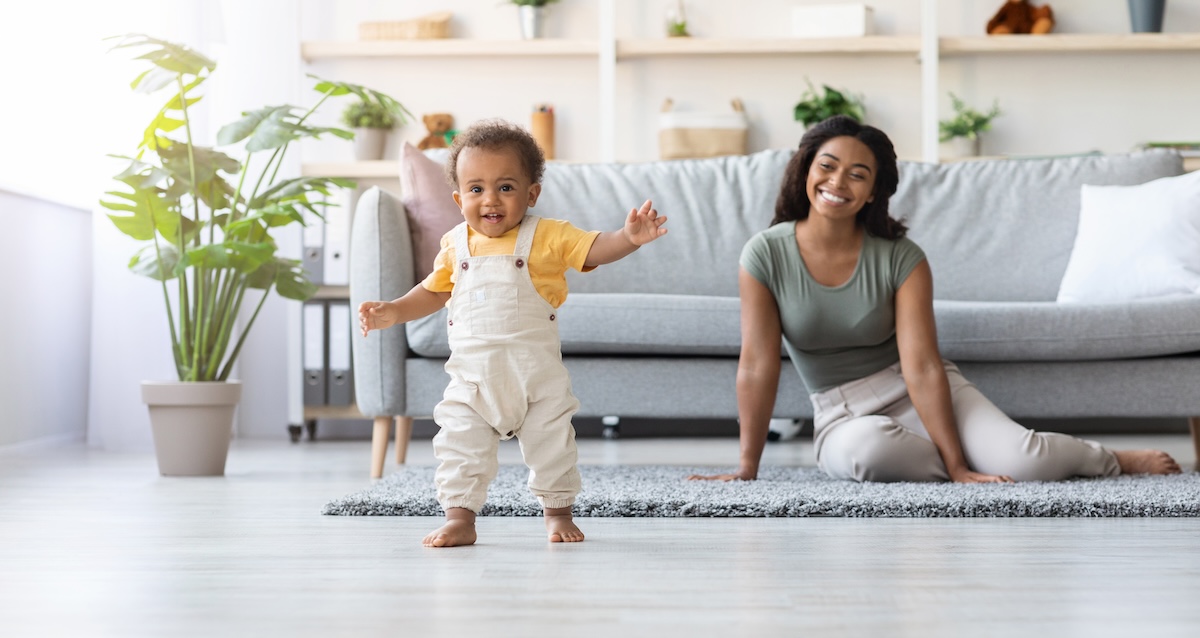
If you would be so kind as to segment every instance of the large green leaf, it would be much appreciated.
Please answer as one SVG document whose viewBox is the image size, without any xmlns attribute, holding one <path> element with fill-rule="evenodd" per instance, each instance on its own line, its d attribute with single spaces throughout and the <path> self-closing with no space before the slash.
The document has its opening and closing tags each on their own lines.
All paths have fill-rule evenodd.
<svg viewBox="0 0 1200 638">
<path fill-rule="evenodd" d="M 134 273 L 161 281 L 165 281 L 176 278 L 179 273 L 180 252 L 173 244 L 160 243 L 157 247 L 153 245 L 144 246 L 129 262 L 129 267 Z"/>
<path fill-rule="evenodd" d="M 303 301 L 312 297 L 317 292 L 317 286 L 309 280 L 300 261 L 276 257 L 272 262 L 265 264 L 257 271 L 252 274 L 247 281 L 248 288 L 266 289 L 273 284 L 281 296 L 288 299 Z"/>
<path fill-rule="evenodd" d="M 193 146 L 189 155 L 187 144 L 177 144 L 159 153 L 163 163 L 163 168 L 170 173 L 174 181 L 169 191 L 170 196 L 181 196 L 194 190 L 196 194 L 210 209 L 219 210 L 230 208 L 234 188 L 219 173 L 236 174 L 241 170 L 241 163 L 224 153 L 208 147 Z M 194 160 L 195 184 L 191 181 Z"/>
<path fill-rule="evenodd" d="M 343 178 L 321 177 L 303 177 L 283 180 L 272 185 L 261 195 L 255 198 L 250 204 L 251 208 L 264 209 L 270 205 L 291 202 L 301 202 L 312 203 L 308 196 L 312 193 L 318 193 L 326 197 L 330 196 L 333 188 L 356 188 L 356 183 L 352 180 Z"/>
<path fill-rule="evenodd" d="M 118 39 L 117 43 L 109 50 L 138 47 L 153 47 L 138 58 L 148 60 L 158 67 L 175 74 L 199 75 L 205 71 L 211 73 L 216 67 L 216 62 L 184 45 L 178 44 L 141 34 L 134 33 L 107 39 Z"/>
<path fill-rule="evenodd" d="M 252 111 L 243 112 L 241 119 L 224 126 L 218 131 L 217 140 L 219 145 L 227 145 L 242 141 L 255 133 L 259 126 L 272 117 L 281 117 L 289 113 L 296 108 L 290 105 L 271 106 Z"/>
<path fill-rule="evenodd" d="M 223 268 L 231 268 L 243 274 L 250 274 L 272 259 L 276 249 L 273 241 L 268 243 L 254 243 L 231 241 L 227 241 L 216 244 L 203 245 L 187 250 L 185 264 L 189 267 L 198 267 L 210 269 Z"/>
<path fill-rule="evenodd" d="M 395 118 L 397 125 L 404 125 L 413 119 L 412 115 L 401 103 L 390 96 L 358 84 L 326 80 L 308 73 L 308 77 L 317 81 L 314 87 L 315 91 L 332 96 L 341 96 L 353 94 L 365 102 L 376 102 Z"/>
</svg>

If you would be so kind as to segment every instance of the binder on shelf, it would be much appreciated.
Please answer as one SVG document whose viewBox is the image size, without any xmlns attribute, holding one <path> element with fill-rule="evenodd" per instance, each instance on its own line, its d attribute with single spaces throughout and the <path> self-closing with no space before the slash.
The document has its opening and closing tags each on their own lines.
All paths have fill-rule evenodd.
<svg viewBox="0 0 1200 638">
<path fill-rule="evenodd" d="M 349 273 L 348 254 L 353 193 L 348 189 L 343 189 L 338 197 L 332 201 L 328 201 L 323 211 L 326 219 L 324 245 L 323 284 L 330 286 L 341 286 L 348 285 Z"/>
<path fill-rule="evenodd" d="M 354 403 L 353 369 L 351 359 L 352 319 L 350 305 L 347 300 L 334 300 L 328 302 L 328 338 L 329 342 L 328 375 L 328 404 L 333 405 L 350 405 Z"/>
<path fill-rule="evenodd" d="M 328 401 L 327 390 L 327 371 L 326 306 L 324 302 L 316 301 L 303 304 L 302 322 L 303 344 L 302 350 L 303 382 L 303 405 L 326 405 Z"/>
<path fill-rule="evenodd" d="M 324 260 L 325 222 L 310 211 L 305 213 L 305 225 L 303 229 L 302 244 L 302 267 L 308 274 L 309 280 L 313 283 L 319 285 L 324 284 Z"/>
</svg>

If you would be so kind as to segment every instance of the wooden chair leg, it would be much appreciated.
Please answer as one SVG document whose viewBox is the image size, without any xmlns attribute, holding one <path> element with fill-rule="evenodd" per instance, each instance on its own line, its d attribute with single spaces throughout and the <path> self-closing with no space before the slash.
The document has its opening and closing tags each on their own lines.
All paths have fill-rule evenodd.
<svg viewBox="0 0 1200 638">
<path fill-rule="evenodd" d="M 390 429 L 392 418 L 387 416 L 374 418 L 374 424 L 372 440 L 371 463 L 371 478 L 376 479 L 381 478 L 385 461 Z"/>
<path fill-rule="evenodd" d="M 411 436 L 413 417 L 405 416 L 398 416 L 394 418 L 396 423 L 395 437 L 396 449 L 395 451 L 397 464 L 405 464 L 408 444 Z"/>
<path fill-rule="evenodd" d="M 1188 419 L 1195 456 L 1195 464 L 1194 466 L 1197 471 L 1200 471 L 1200 417 L 1191 417 Z"/>
</svg>

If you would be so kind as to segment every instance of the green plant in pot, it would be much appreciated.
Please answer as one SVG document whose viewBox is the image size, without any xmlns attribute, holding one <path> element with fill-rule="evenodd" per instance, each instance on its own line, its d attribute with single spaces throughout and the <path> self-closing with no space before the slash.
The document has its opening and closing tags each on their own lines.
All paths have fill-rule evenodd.
<svg viewBox="0 0 1200 638">
<path fill-rule="evenodd" d="M 981 155 L 981 134 L 991 129 L 991 121 L 1002 113 L 996 101 L 988 112 L 981 112 L 966 105 L 964 101 L 950 91 L 949 95 L 954 113 L 952 118 L 939 121 L 939 142 L 946 143 L 961 139 L 967 148 L 959 152 L 962 155 L 977 156 Z"/>
<path fill-rule="evenodd" d="M 117 184 L 100 202 L 119 231 L 145 244 L 128 263 L 131 270 L 158 282 L 164 302 L 177 381 L 143 384 L 143 398 L 149 406 L 160 472 L 165 475 L 223 475 L 234 409 L 240 399 L 241 383 L 228 379 L 266 298 L 273 290 L 286 299 L 305 300 L 316 290 L 297 260 L 280 255 L 273 233 L 294 224 L 304 224 L 306 212 L 320 219 L 317 205 L 336 190 L 355 186 L 352 181 L 331 177 L 277 178 L 290 143 L 327 134 L 346 139 L 354 137 L 348 130 L 310 125 L 308 119 L 328 98 L 353 94 L 398 112 L 403 109 L 393 98 L 357 85 L 313 79 L 320 98 L 310 109 L 291 105 L 269 106 L 242 114 L 242 118 L 219 129 L 216 142 L 242 159 L 193 139 L 191 109 L 204 97 L 199 90 L 217 67 L 214 61 L 187 47 L 140 34 L 120 36 L 112 50 L 135 49 L 148 67 L 131 82 L 135 91 L 148 94 L 166 93 L 166 100 L 140 136 L 134 156 L 115 156 L 128 164 L 115 178 Z M 237 321 L 244 304 L 252 304 L 254 309 L 240 330 Z"/>
<path fill-rule="evenodd" d="M 836 115 L 846 115 L 859 122 L 863 122 L 865 118 L 865 106 L 861 97 L 844 90 L 835 89 L 827 85 L 823 85 L 820 91 L 806 78 L 808 88 L 794 108 L 794 119 L 802 123 L 806 128 L 825 120 Z"/>
<path fill-rule="evenodd" d="M 354 130 L 355 138 L 355 152 L 357 160 L 378 160 L 383 159 L 388 134 L 397 124 L 402 125 L 408 122 L 411 115 L 402 106 L 397 109 L 375 99 L 364 99 L 360 98 L 346 106 L 342 113 L 341 120 L 345 126 Z"/>
</svg>

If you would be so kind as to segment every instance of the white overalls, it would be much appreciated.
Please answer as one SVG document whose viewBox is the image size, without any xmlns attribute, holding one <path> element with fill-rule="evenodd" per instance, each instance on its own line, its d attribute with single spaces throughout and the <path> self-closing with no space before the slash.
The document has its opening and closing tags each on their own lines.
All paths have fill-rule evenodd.
<svg viewBox="0 0 1200 638">
<path fill-rule="evenodd" d="M 478 513 L 485 501 L 487 489 L 497 472 L 498 440 L 517 437 L 526 465 L 530 468 L 529 487 L 545 508 L 571 507 L 580 488 L 575 433 L 570 419 L 580 406 L 571 390 L 569 376 L 562 361 L 556 311 L 535 289 L 527 263 L 539 217 L 527 215 L 521 223 L 513 255 L 470 256 L 465 222 L 453 229 L 458 273 L 448 307 L 448 332 L 451 355 L 444 369 L 452 377 L 441 402 L 434 409 L 434 419 L 441 429 L 432 442 L 440 463 L 435 476 L 438 499 L 443 508 L 462 507 Z"/>
</svg>

